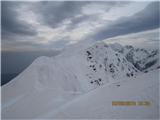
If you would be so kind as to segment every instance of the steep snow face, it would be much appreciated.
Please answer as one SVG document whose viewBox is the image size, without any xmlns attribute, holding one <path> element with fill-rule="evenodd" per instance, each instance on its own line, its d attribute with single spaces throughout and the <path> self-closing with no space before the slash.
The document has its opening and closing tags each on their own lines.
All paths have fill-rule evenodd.
<svg viewBox="0 0 160 120">
<path fill-rule="evenodd" d="M 159 77 L 158 75 L 160 71 L 159 70 L 155 70 L 146 74 L 142 74 L 138 76 L 135 78 L 131 78 L 131 80 L 126 79 L 126 81 L 124 78 L 124 81 L 109 85 L 104 85 L 104 86 L 87 93 L 82 96 L 79 97 L 70 102 L 55 112 L 51 110 L 47 113 L 41 116 L 40 118 L 46 118 L 67 119 L 80 119 L 84 118 L 89 119 L 124 119 L 129 120 L 133 119 L 144 120 L 158 120 L 159 116 L 159 95 L 158 91 L 159 87 Z M 113 106 L 112 103 L 114 101 L 132 101 L 134 102 L 147 101 L 151 104 L 148 106 L 139 105 L 131 106 Z M 116 86 L 119 85 L 119 87 Z"/>
<path fill-rule="evenodd" d="M 124 55 L 114 51 L 112 47 L 102 42 L 99 42 L 89 47 L 80 46 L 78 50 L 74 50 L 78 48 L 77 47 L 73 47 L 72 51 L 74 51 L 72 55 L 70 53 L 72 48 L 66 49 L 65 54 L 64 53 L 54 58 L 54 61 L 59 64 L 63 63 L 63 70 L 68 70 L 62 74 L 66 74 L 67 77 L 68 75 L 68 81 L 75 81 L 76 78 L 76 81 L 80 84 L 78 90 L 87 91 L 88 91 L 106 83 L 110 84 L 111 83 L 123 80 L 124 77 L 136 77 L 138 70 L 129 62 L 127 60 L 124 56 Z M 69 77 L 68 74 L 71 74 L 75 77 L 71 78 Z M 66 54 L 68 54 L 69 53 L 68 57 Z M 64 80 L 67 78 L 63 79 Z"/>
</svg>

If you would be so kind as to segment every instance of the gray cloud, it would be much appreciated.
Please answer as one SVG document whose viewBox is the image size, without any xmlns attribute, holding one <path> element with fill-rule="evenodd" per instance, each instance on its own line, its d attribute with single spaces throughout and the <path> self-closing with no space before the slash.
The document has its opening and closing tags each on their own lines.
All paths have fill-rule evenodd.
<svg viewBox="0 0 160 120">
<path fill-rule="evenodd" d="M 68 45 L 69 43 L 69 41 L 64 39 L 65 40 L 61 39 L 63 40 L 54 41 L 56 42 L 51 42 L 49 46 L 50 46 L 50 48 L 58 49 L 62 49 L 63 47 Z"/>
<path fill-rule="evenodd" d="M 37 7 L 33 6 L 34 11 L 36 12 L 39 17 L 39 22 L 41 22 L 41 23 L 49 26 L 54 28 L 59 26 L 62 25 L 63 21 L 66 20 L 70 20 L 71 22 L 71 24 L 69 24 L 69 29 L 70 27 L 73 28 L 75 24 L 76 25 L 83 21 L 92 17 L 93 19 L 93 15 L 86 15 L 82 14 L 82 8 L 88 5 L 95 4 L 104 5 L 106 6 L 104 10 L 107 12 L 108 11 L 113 7 L 116 6 L 123 6 L 130 3 L 131 2 L 106 2 L 102 1 L 100 2 L 82 1 L 64 1 L 58 2 L 54 1 L 54 2 L 49 1 L 47 2 L 40 2 L 35 6 Z M 81 16 L 79 17 L 75 17 L 79 15 Z"/>
<path fill-rule="evenodd" d="M 67 30 L 72 30 L 76 28 L 76 26 L 77 28 L 79 24 L 85 22 L 90 21 L 90 22 L 98 19 L 98 15 L 84 15 L 74 18 L 71 19 L 71 23 L 67 25 L 67 29 L 66 27 Z"/>
<path fill-rule="evenodd" d="M 77 38 L 74 36 L 80 36 L 79 40 L 83 39 L 86 35 L 91 34 L 92 30 L 95 30 L 95 34 L 86 37 L 90 38 L 95 38 L 96 40 L 100 40 L 106 38 L 132 33 L 140 32 L 145 30 L 157 28 L 159 20 L 158 15 L 158 3 L 152 3 L 146 8 L 140 12 L 130 17 L 124 17 L 118 20 L 110 22 L 106 20 L 105 21 L 101 18 L 103 14 L 109 12 L 111 8 L 113 10 L 117 7 L 121 7 L 125 6 L 131 2 L 95 2 L 77 1 L 75 2 L 71 1 L 59 2 L 54 1 L 32 2 L 6 2 L 2 1 L 2 44 L 3 44 L 2 48 L 23 48 L 23 47 L 30 50 L 35 48 L 36 50 L 41 49 L 58 48 L 62 48 L 70 43 L 73 39 Z M 32 15 L 25 14 L 26 10 L 30 10 L 33 14 L 36 19 L 33 19 L 34 22 L 31 24 L 38 23 L 34 25 L 35 28 L 31 25 L 20 19 L 19 13 L 23 14 L 23 18 L 26 15 L 32 19 Z M 87 31 L 81 39 L 81 34 L 83 34 L 83 30 L 85 31 L 85 27 L 88 27 L 93 25 L 93 29 Z M 94 29 L 94 27 L 99 24 L 106 26 L 101 29 L 97 31 L 98 27 Z M 83 13 L 84 8 L 87 8 L 84 10 L 89 10 L 88 14 Z M 97 10 L 103 11 L 100 16 L 96 11 Z M 43 39 L 49 42 L 38 42 Z M 20 11 L 20 7 L 28 8 Z M 65 24 L 64 21 L 69 20 L 69 23 Z M 95 13 L 91 11 L 95 9 Z M 60 37 L 64 39 L 56 39 Z M 52 37 L 47 37 L 48 34 Z M 107 26 L 104 25 L 107 23 Z M 122 15 L 123 17 L 123 10 Z"/>
<path fill-rule="evenodd" d="M 94 35 L 88 36 L 96 40 L 102 40 L 107 38 L 114 37 L 119 35 L 123 35 L 131 33 L 135 33 L 147 30 L 155 29 L 160 27 L 159 24 L 159 2 L 152 2 L 144 9 L 138 13 L 134 14 L 133 16 L 121 18 L 115 21 L 114 21 L 108 26 L 103 27 L 103 28 L 98 31 L 96 31 Z"/>
<path fill-rule="evenodd" d="M 2 40 L 7 39 L 12 39 L 16 36 L 31 36 L 36 35 L 36 31 L 32 28 L 32 26 L 23 21 L 18 18 L 18 14 L 17 11 L 16 11 L 20 4 L 24 3 L 22 2 L 16 2 L 6 1 L 2 1 L 1 8 L 2 6 L 1 11 L 1 18 L 2 34 Z"/>
<path fill-rule="evenodd" d="M 76 15 L 81 13 L 81 7 L 84 6 L 84 5 L 90 3 L 88 2 L 73 2 L 75 1 L 55 2 L 57 1 L 52 2 L 48 1 L 49 2 L 40 2 L 35 6 L 37 7 L 33 6 L 35 8 L 33 8 L 34 10 L 38 15 L 40 19 L 38 20 L 42 23 L 54 28 L 60 25 L 63 21 L 63 20 L 72 18 L 73 17 Z"/>
</svg>

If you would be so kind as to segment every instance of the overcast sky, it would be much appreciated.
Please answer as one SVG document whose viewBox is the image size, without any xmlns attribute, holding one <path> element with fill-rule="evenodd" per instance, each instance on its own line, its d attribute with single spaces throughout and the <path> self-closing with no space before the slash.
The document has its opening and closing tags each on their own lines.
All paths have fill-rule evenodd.
<svg viewBox="0 0 160 120">
<path fill-rule="evenodd" d="M 2 51 L 38 51 L 59 49 L 63 48 L 68 45 L 75 43 L 82 40 L 90 40 L 97 41 L 107 39 L 111 41 L 119 42 L 124 43 L 116 37 L 124 38 L 125 35 L 125 41 L 132 36 L 129 43 L 135 43 L 139 37 L 140 38 L 138 42 L 139 43 L 147 41 L 147 43 L 157 44 L 159 41 L 158 34 L 159 26 L 159 2 L 120 2 L 116 1 L 112 2 L 59 2 L 52 1 L 32 2 L 15 2 L 3 1 L 1 6 L 2 14 L 1 18 L 2 32 Z M 114 40 L 110 38 L 117 38 Z"/>
</svg>

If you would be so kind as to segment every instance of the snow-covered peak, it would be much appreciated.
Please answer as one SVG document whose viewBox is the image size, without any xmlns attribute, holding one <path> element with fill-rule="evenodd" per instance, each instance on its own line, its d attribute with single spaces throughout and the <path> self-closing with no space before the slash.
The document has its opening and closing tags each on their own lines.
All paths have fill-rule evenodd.
<svg viewBox="0 0 160 120">
<path fill-rule="evenodd" d="M 112 48 L 114 50 L 122 53 L 124 49 L 124 47 L 118 43 L 113 43 L 115 44 L 110 44 L 110 45 Z"/>
<path fill-rule="evenodd" d="M 93 45 L 94 44 L 92 40 L 83 40 L 75 44 L 71 44 L 67 46 L 62 50 L 61 54 L 57 55 L 60 56 L 67 57 L 72 56 L 80 52 L 88 47 Z"/>
</svg>

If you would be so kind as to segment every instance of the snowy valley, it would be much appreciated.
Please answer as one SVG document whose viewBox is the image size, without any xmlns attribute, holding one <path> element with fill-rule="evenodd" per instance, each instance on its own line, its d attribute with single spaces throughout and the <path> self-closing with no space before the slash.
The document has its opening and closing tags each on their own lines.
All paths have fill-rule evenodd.
<svg viewBox="0 0 160 120">
<path fill-rule="evenodd" d="M 43 56 L 37 59 L 25 70 L 18 76 L 10 82 L 2 87 L 2 118 L 7 119 L 11 118 L 14 119 L 45 119 L 49 118 L 54 119 L 84 119 L 82 118 L 91 119 L 138 119 L 158 119 L 159 109 L 159 95 L 158 91 L 159 85 L 159 71 L 160 67 L 159 56 L 159 50 L 148 50 L 140 48 L 135 48 L 131 45 L 123 46 L 117 43 L 113 44 L 108 44 L 104 42 L 98 42 L 94 44 L 84 44 L 82 43 L 73 45 L 65 49 L 58 55 L 54 57 L 47 57 Z M 149 106 L 112 106 L 112 101 L 150 101 L 151 105 Z"/>
</svg>

